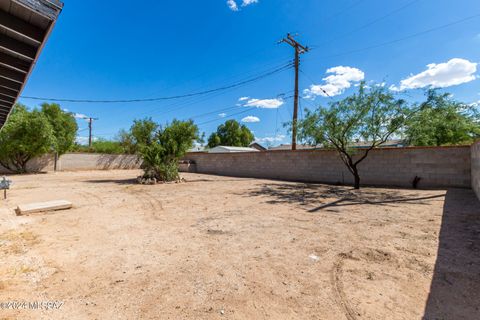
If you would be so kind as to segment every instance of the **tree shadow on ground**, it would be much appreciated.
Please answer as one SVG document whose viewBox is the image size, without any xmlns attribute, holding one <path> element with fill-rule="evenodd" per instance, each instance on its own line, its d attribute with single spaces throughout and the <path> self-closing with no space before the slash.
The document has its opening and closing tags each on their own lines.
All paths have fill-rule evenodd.
<svg viewBox="0 0 480 320">
<path fill-rule="evenodd" d="M 272 204 L 291 204 L 309 207 L 316 206 L 307 210 L 310 212 L 316 212 L 331 207 L 339 207 L 366 204 L 375 205 L 392 205 L 397 203 L 418 204 L 428 204 L 427 200 L 444 197 L 444 194 L 421 196 L 415 191 L 399 193 L 397 189 L 384 189 L 364 188 L 359 190 L 355 190 L 350 187 L 318 184 L 293 183 L 283 184 L 272 184 L 263 184 L 259 189 L 253 190 L 249 192 L 249 196 L 268 197 L 267 203 Z"/>
<path fill-rule="evenodd" d="M 87 183 L 102 184 L 113 184 L 111 183 L 123 185 L 139 184 L 136 178 L 130 178 L 128 179 L 105 179 L 87 180 L 83 181 Z"/>
<path fill-rule="evenodd" d="M 423 319 L 427 320 L 440 319 L 480 319 L 480 204 L 472 190 L 454 190 L 447 191 L 444 207 L 441 228 L 439 236 L 439 248 L 429 295 L 426 305 Z"/>
</svg>

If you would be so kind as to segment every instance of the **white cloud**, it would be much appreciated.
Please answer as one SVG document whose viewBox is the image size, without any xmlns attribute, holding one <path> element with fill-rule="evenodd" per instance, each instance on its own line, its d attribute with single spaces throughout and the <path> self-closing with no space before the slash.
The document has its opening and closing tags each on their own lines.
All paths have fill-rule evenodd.
<svg viewBox="0 0 480 320">
<path fill-rule="evenodd" d="M 400 91 L 408 89 L 416 89 L 428 87 L 439 88 L 443 88 L 457 85 L 473 81 L 477 78 L 476 73 L 478 64 L 464 59 L 455 58 L 444 63 L 436 64 L 434 63 L 427 65 L 427 70 L 415 75 L 413 75 L 401 81 L 399 86 L 392 85 L 389 89 L 396 91 Z"/>
<path fill-rule="evenodd" d="M 241 97 L 241 99 L 240 97 L 238 101 L 245 101 L 249 99 L 249 97 Z"/>
<path fill-rule="evenodd" d="M 229 8 L 233 11 L 238 11 L 239 9 L 237 3 L 233 0 L 227 0 L 227 4 Z"/>
<path fill-rule="evenodd" d="M 260 108 L 273 109 L 278 108 L 284 104 L 284 101 L 281 99 L 250 99 L 243 105 L 246 107 L 255 107 Z"/>
<path fill-rule="evenodd" d="M 89 137 L 87 137 L 77 136 L 76 139 L 76 143 L 83 145 L 87 145 L 89 141 Z M 92 137 L 92 141 L 96 141 L 99 139 L 96 137 Z"/>
<path fill-rule="evenodd" d="M 270 143 L 279 142 L 283 141 L 286 137 L 285 135 L 275 135 L 277 136 L 270 137 L 266 137 L 260 138 L 256 137 L 255 140 L 255 142 L 262 143 Z"/>
<path fill-rule="evenodd" d="M 237 1 L 233 0 L 227 0 L 227 4 L 229 8 L 233 11 L 239 11 L 239 7 L 238 6 Z M 252 4 L 258 3 L 260 1 L 258 0 L 242 0 L 242 4 L 241 5 L 242 7 L 246 7 Z"/>
<path fill-rule="evenodd" d="M 245 7 L 252 4 L 258 3 L 258 0 L 243 0 L 242 5 L 244 7 Z"/>
<path fill-rule="evenodd" d="M 311 85 L 309 89 L 305 89 L 304 92 L 305 97 L 312 99 L 317 96 L 330 97 L 336 96 L 342 94 L 344 91 L 352 86 L 352 83 L 359 82 L 364 80 L 365 76 L 364 72 L 359 69 L 351 67 L 345 66 L 337 66 L 327 70 L 326 73 L 331 75 L 324 78 L 325 84 L 315 85 L 316 84 Z"/>
<path fill-rule="evenodd" d="M 260 122 L 260 119 L 258 117 L 252 116 L 246 116 L 248 117 L 244 117 L 241 121 L 245 123 L 253 123 Z"/>
<path fill-rule="evenodd" d="M 80 119 L 86 119 L 89 117 L 85 115 L 84 114 L 76 113 L 75 113 L 74 116 L 75 118 Z"/>
<path fill-rule="evenodd" d="M 221 113 L 217 115 L 221 118 L 224 118 L 228 115 L 225 113 Z"/>
<path fill-rule="evenodd" d="M 480 107 L 480 100 L 475 102 L 474 102 L 470 104 L 470 106 L 474 107 L 477 108 L 475 107 Z"/>
</svg>

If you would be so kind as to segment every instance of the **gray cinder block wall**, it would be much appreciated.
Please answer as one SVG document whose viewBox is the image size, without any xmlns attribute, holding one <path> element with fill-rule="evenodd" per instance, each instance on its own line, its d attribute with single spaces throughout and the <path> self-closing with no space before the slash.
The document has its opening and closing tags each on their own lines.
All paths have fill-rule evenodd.
<svg viewBox="0 0 480 320">
<path fill-rule="evenodd" d="M 411 187 L 415 176 L 421 177 L 419 188 L 445 188 L 450 187 L 473 188 L 480 197 L 480 141 L 472 146 L 421 148 L 393 148 L 373 150 L 369 156 L 360 166 L 360 174 L 364 185 Z M 221 154 L 195 153 L 186 154 L 185 160 L 193 160 L 196 165 L 190 165 L 186 168 L 182 167 L 184 171 L 242 177 L 263 178 L 296 181 L 349 184 L 353 183 L 352 175 L 341 161 L 336 151 L 330 150 L 303 150 L 299 151 L 269 151 L 265 152 Z M 141 161 L 136 155 L 114 155 L 71 153 L 61 156 L 57 163 L 57 171 L 125 169 L 136 169 L 140 167 Z M 33 160 L 28 164 L 31 171 L 53 171 L 54 165 L 54 158 L 51 154 Z M 0 173 L 9 173 L 8 171 L 0 167 Z"/>
<path fill-rule="evenodd" d="M 472 188 L 475 192 L 479 200 L 480 200 L 480 140 L 479 140 L 471 146 L 471 176 Z"/>
<path fill-rule="evenodd" d="M 450 187 L 471 188 L 471 158 L 469 145 L 457 147 L 437 147 L 389 148 L 373 150 L 369 155 L 359 166 L 362 184 L 367 185 L 411 187 L 413 179 L 417 176 L 421 178 L 418 186 L 422 188 L 443 188 Z M 353 183 L 353 177 L 334 150 L 300 150 L 298 151 L 272 151 L 249 153 L 227 153 L 219 154 L 197 153 L 189 153 L 184 159 L 195 161 L 197 172 L 230 176 L 274 179 L 295 181 L 349 184 Z"/>
<path fill-rule="evenodd" d="M 57 161 L 57 171 L 64 171 L 89 170 L 129 169 L 136 169 L 140 167 L 141 162 L 138 156 L 132 155 L 91 154 L 89 153 L 68 153 L 61 156 Z M 34 159 L 28 163 L 29 172 L 52 171 L 54 170 L 54 155 L 44 155 L 44 156 Z M 0 166 L 0 173 L 11 173 L 11 172 Z"/>
</svg>

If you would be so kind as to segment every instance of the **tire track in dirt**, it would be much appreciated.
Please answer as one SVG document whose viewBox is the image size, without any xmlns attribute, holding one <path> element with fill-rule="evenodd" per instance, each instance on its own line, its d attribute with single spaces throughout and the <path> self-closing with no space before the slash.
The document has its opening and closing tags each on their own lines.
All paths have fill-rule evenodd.
<svg viewBox="0 0 480 320">
<path fill-rule="evenodd" d="M 357 320 L 357 313 L 350 304 L 348 300 L 344 291 L 343 280 L 343 267 L 345 258 L 345 254 L 339 254 L 337 259 L 334 263 L 331 273 L 331 280 L 332 286 L 334 293 L 334 298 L 336 303 L 343 309 L 345 316 L 348 320 Z"/>
<path fill-rule="evenodd" d="M 156 220 L 160 220 L 160 218 L 156 215 L 157 211 L 164 211 L 163 206 L 161 202 L 154 196 L 147 192 L 141 191 L 143 190 L 139 190 L 137 191 L 133 191 L 132 193 L 140 200 L 141 204 L 141 208 L 147 212 L 152 216 L 152 218 Z"/>
<path fill-rule="evenodd" d="M 80 196 L 86 200 L 87 200 L 88 206 L 99 205 L 99 206 L 103 206 L 105 202 L 104 201 L 102 198 L 93 192 L 91 191 L 80 191 L 79 194 Z M 96 201 L 92 201 L 93 198 Z"/>
</svg>

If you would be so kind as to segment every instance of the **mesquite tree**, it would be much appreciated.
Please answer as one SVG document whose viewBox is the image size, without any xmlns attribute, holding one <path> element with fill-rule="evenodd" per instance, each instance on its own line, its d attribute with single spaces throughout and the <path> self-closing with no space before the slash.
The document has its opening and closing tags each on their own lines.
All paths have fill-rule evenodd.
<svg viewBox="0 0 480 320">
<path fill-rule="evenodd" d="M 151 142 L 140 150 L 140 155 L 142 156 L 144 173 L 143 178 L 148 179 L 153 179 L 165 182 L 179 180 L 178 167 L 178 162 L 193 145 L 195 141 L 201 140 L 198 129 L 192 120 L 186 121 L 173 120 L 172 123 L 165 126 L 159 126 L 155 133 Z"/>
<path fill-rule="evenodd" d="M 29 111 L 24 106 L 16 104 L 7 122 L 0 131 L 0 164 L 4 167 L 16 173 L 23 173 L 27 172 L 27 165 L 29 161 L 50 151 L 56 142 L 54 131 L 47 117 L 41 112 L 37 110 Z"/>
<path fill-rule="evenodd" d="M 368 89 L 363 82 L 359 87 L 358 92 L 342 100 L 331 103 L 328 108 L 320 107 L 314 111 L 306 111 L 305 119 L 299 123 L 299 138 L 311 144 L 334 148 L 338 151 L 340 157 L 354 177 L 354 189 L 360 189 L 360 176 L 358 168 L 359 164 L 366 159 L 371 150 L 383 144 L 403 127 L 408 116 L 409 111 L 404 100 L 395 98 L 391 92 L 381 86 L 376 86 Z M 361 141 L 366 143 L 365 148 L 354 148 L 355 141 Z"/>
</svg>

